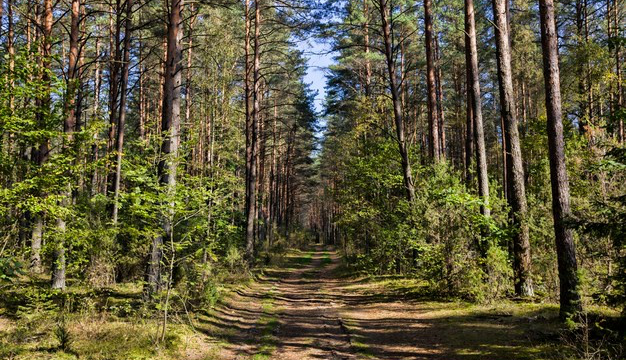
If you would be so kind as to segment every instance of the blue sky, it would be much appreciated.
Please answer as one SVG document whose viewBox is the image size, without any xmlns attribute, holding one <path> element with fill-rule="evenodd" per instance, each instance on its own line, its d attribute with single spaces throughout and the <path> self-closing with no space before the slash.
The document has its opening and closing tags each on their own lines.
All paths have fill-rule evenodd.
<svg viewBox="0 0 626 360">
<path fill-rule="evenodd" d="M 334 62 L 332 53 L 328 53 L 330 46 L 316 39 L 308 39 L 303 41 L 299 42 L 298 47 L 300 50 L 304 51 L 304 55 L 308 58 L 308 65 L 307 74 L 304 79 L 306 83 L 310 84 L 312 90 L 317 91 L 317 95 L 315 99 L 315 109 L 319 114 L 323 109 L 323 104 L 326 93 L 325 88 L 326 84 L 325 71 Z"/>
</svg>

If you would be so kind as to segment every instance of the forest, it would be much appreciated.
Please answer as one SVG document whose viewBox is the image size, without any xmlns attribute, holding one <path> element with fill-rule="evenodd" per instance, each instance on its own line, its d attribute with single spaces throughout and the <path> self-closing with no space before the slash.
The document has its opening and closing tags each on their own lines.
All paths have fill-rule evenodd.
<svg viewBox="0 0 626 360">
<path fill-rule="evenodd" d="M 626 83 L 623 72 L 626 50 L 626 4 L 621 0 L 0 0 L 0 359 L 189 360 L 272 359 L 615 360 L 626 359 Z"/>
</svg>

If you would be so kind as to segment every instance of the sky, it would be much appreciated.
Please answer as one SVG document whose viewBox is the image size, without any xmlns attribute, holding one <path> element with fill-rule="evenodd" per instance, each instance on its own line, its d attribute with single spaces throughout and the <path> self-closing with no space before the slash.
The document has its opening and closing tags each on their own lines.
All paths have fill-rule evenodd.
<svg viewBox="0 0 626 360">
<path fill-rule="evenodd" d="M 315 99 L 315 108 L 316 112 L 321 113 L 323 109 L 323 106 L 326 93 L 325 89 L 326 83 L 325 73 L 329 66 L 334 63 L 333 54 L 329 53 L 330 45 L 322 42 L 316 39 L 307 39 L 307 40 L 299 42 L 298 47 L 308 59 L 308 66 L 307 73 L 304 79 L 306 83 L 310 84 L 311 89 L 317 92 Z"/>
</svg>

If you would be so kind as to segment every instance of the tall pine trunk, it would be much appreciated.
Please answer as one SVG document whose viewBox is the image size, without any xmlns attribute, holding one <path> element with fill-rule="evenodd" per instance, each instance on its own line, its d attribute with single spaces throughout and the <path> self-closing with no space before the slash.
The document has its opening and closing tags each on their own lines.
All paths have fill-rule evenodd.
<svg viewBox="0 0 626 360">
<path fill-rule="evenodd" d="M 246 259 L 249 263 L 252 261 L 254 249 L 254 224 L 252 219 L 254 218 L 254 205 L 251 197 L 252 193 L 251 184 L 254 184 L 251 178 L 252 177 L 254 157 L 254 126 L 251 102 L 252 98 L 251 73 L 252 68 L 250 52 L 251 44 L 251 22 L 250 13 L 251 9 L 249 0 L 245 0 L 244 6 L 245 38 L 244 50 L 245 52 L 245 76 L 244 80 L 245 104 L 245 114 L 246 120 L 245 124 L 246 142 L 246 189 L 245 200 L 246 222 L 246 239 L 245 255 Z"/>
<path fill-rule="evenodd" d="M 50 78 L 52 49 L 53 5 L 52 0 L 44 0 L 43 13 L 41 16 L 40 25 L 36 28 L 40 29 L 43 40 L 41 46 L 41 50 L 40 65 L 43 70 L 41 74 L 41 80 L 43 90 L 36 99 L 37 107 L 37 122 L 38 126 L 45 127 L 51 108 Z M 41 212 L 33 214 L 33 220 L 31 242 L 31 267 L 34 272 L 38 273 L 42 271 L 41 266 L 41 251 L 44 226 L 44 214 Z M 49 139 L 43 139 L 32 149 L 32 157 L 37 166 L 42 166 L 49 158 Z M 47 194 L 38 194 L 43 198 Z"/>
<path fill-rule="evenodd" d="M 260 108 L 260 42 L 261 12 L 259 0 L 255 0 L 255 7 L 254 32 L 254 52 L 253 65 L 252 112 L 250 117 L 246 124 L 249 138 L 249 143 L 246 151 L 248 166 L 246 205 L 246 241 L 245 256 L 249 264 L 253 264 L 255 247 L 255 228 L 257 209 L 257 175 L 258 169 L 257 164 L 258 158 L 257 149 L 259 116 Z"/>
<path fill-rule="evenodd" d="M 495 30 L 501 117 L 504 125 L 503 130 L 506 153 L 506 173 L 508 194 L 507 199 L 511 209 L 509 217 L 516 230 L 513 237 L 515 288 L 516 296 L 533 296 L 533 290 L 530 269 L 531 265 L 529 231 L 527 220 L 527 206 L 525 190 L 523 164 L 519 136 L 518 123 L 513 88 L 510 39 L 506 5 L 507 0 L 493 0 L 493 6 Z"/>
<path fill-rule="evenodd" d="M 179 136 L 181 113 L 180 115 L 181 105 L 182 53 L 181 44 L 183 32 L 182 16 L 183 0 L 172 0 L 167 27 L 167 47 L 163 93 L 163 101 L 161 129 L 163 140 L 161 148 L 161 158 L 158 168 L 159 182 L 161 186 L 165 188 L 166 201 L 165 208 L 161 217 L 161 232 L 153 238 L 148 266 L 146 287 L 143 296 L 148 297 L 160 289 L 161 277 L 161 263 L 163 255 L 162 248 L 165 239 L 170 239 L 173 235 L 174 200 L 176 184 L 176 173 L 178 161 L 178 152 L 180 140 Z"/>
<path fill-rule="evenodd" d="M 619 11 L 620 7 L 620 0 L 613 0 L 613 14 L 612 18 L 615 43 L 615 70 L 617 87 L 615 96 L 616 100 L 615 108 L 619 111 L 624 105 L 624 94 L 621 71 L 622 62 L 621 47 L 622 42 L 620 41 L 619 34 L 620 29 L 619 25 L 620 13 Z M 625 139 L 624 116 L 620 116 L 617 125 L 618 139 L 620 143 L 624 143 Z"/>
<path fill-rule="evenodd" d="M 478 186 L 479 195 L 485 204 L 481 206 L 481 213 L 486 216 L 490 216 L 489 203 L 489 188 L 486 157 L 482 111 L 481 97 L 478 62 L 474 7 L 473 0 L 465 0 L 465 20 L 466 38 L 469 64 L 468 69 L 470 74 L 468 85 L 468 97 L 471 97 L 471 108 L 473 116 L 473 125 L 476 155 Z"/>
<path fill-rule="evenodd" d="M 439 141 L 440 151 L 440 155 L 441 159 L 446 159 L 446 151 L 447 146 L 446 141 L 445 116 L 443 98 L 444 100 L 443 85 L 443 77 L 441 59 L 441 52 L 438 39 L 435 37 L 434 45 L 435 45 L 436 72 L 437 96 L 437 108 Z"/>
<path fill-rule="evenodd" d="M 68 74 L 66 96 L 64 106 L 65 119 L 64 124 L 64 132 L 65 136 L 62 145 L 62 153 L 66 156 L 71 156 L 69 152 L 73 139 L 73 135 L 76 125 L 76 93 L 78 89 L 78 81 L 79 75 L 78 70 L 79 48 L 79 34 L 80 0 L 72 0 L 70 12 L 71 16 L 70 25 L 70 43 L 68 65 Z M 57 240 L 53 253 L 52 274 L 51 285 L 53 289 L 64 289 L 66 281 L 66 267 L 64 238 L 66 229 L 66 222 L 62 215 L 57 218 Z M 68 179 L 61 194 L 60 206 L 67 207 L 71 205 L 72 196 L 71 181 L 72 172 L 68 171 L 66 175 Z"/>
<path fill-rule="evenodd" d="M 428 112 L 430 155 L 435 163 L 439 162 L 441 157 L 440 142 L 437 109 L 437 96 L 433 44 L 434 46 L 433 32 L 432 0 L 424 0 L 425 43 L 427 72 L 426 76 L 427 84 L 427 98 Z"/>
<path fill-rule="evenodd" d="M 539 0 L 541 28 L 541 36 L 546 103 L 548 140 L 554 225 L 560 285 L 560 312 L 562 319 L 582 309 L 578 286 L 578 281 L 576 255 L 572 232 L 565 223 L 566 219 L 570 215 L 569 186 L 565 162 L 559 71 L 558 46 L 553 0 Z"/>
<path fill-rule="evenodd" d="M 129 76 L 130 50 L 130 44 L 132 33 L 132 12 L 133 0 L 126 0 L 126 7 L 123 57 L 122 72 L 120 82 L 120 97 L 117 124 L 115 142 L 115 168 L 112 181 L 113 191 L 113 206 L 111 215 L 113 226 L 117 225 L 118 217 L 119 202 L 121 175 L 121 167 L 123 151 L 126 113 L 126 107 L 127 91 Z"/>
</svg>

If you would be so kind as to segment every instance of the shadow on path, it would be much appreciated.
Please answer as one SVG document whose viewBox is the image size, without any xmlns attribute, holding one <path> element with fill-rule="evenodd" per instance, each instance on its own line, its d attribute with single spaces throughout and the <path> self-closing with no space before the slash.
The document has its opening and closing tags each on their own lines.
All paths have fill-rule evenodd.
<svg viewBox="0 0 626 360">
<path fill-rule="evenodd" d="M 248 287 L 238 289 L 227 299 L 219 304 L 209 316 L 203 318 L 200 326 L 201 330 L 223 341 L 221 357 L 225 359 L 278 359 L 282 360 L 329 359 L 434 359 L 448 360 L 493 359 L 536 359 L 543 345 L 554 339 L 535 329 L 543 329 L 551 321 L 536 315 L 539 320 L 529 323 L 533 316 L 520 318 L 504 315 L 475 313 L 467 310 L 467 305 L 410 299 L 406 296 L 389 294 L 365 282 L 337 276 L 340 257 L 332 248 L 317 247 L 308 252 L 290 254 L 284 267 L 267 270 L 259 280 Z"/>
</svg>

